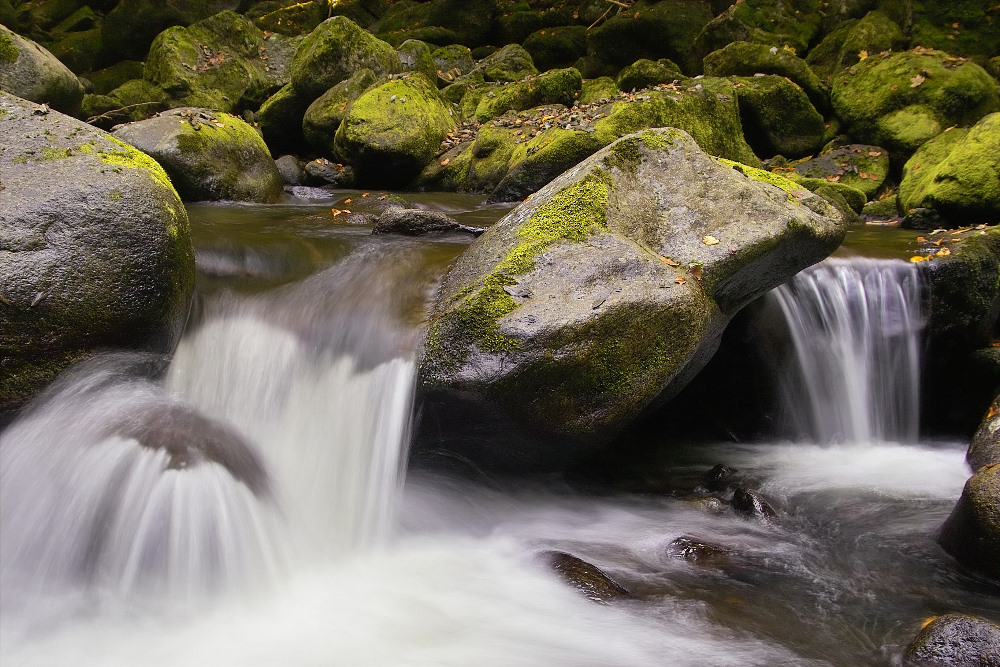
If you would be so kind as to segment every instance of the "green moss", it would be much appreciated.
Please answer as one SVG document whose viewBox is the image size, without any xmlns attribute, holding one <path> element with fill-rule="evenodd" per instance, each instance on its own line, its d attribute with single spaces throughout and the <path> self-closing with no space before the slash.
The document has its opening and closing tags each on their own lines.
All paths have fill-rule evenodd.
<svg viewBox="0 0 1000 667">
<path fill-rule="evenodd" d="M 15 62 L 19 56 L 19 52 L 11 36 L 4 32 L 0 31 L 0 63 L 5 64 Z"/>
<path fill-rule="evenodd" d="M 580 102 L 586 104 L 591 104 L 599 102 L 603 99 L 612 99 L 620 94 L 620 90 L 613 79 L 607 76 L 597 78 L 588 80 L 582 82 L 580 97 Z"/>
<path fill-rule="evenodd" d="M 106 135 L 104 138 L 118 145 L 121 149 L 108 151 L 103 150 L 97 151 L 97 155 L 103 163 L 114 166 L 146 171 L 155 181 L 172 192 L 177 196 L 176 191 L 166 173 L 156 160 L 115 137 Z"/>
<path fill-rule="evenodd" d="M 112 201 L 119 201 L 123 198 L 123 194 L 120 190 L 116 189 L 111 192 L 108 196 Z"/>
<path fill-rule="evenodd" d="M 755 180 L 767 183 L 775 186 L 783 190 L 788 194 L 788 201 L 796 201 L 792 193 L 804 191 L 803 186 L 789 179 L 778 174 L 761 169 L 752 167 L 730 160 L 723 158 L 715 158 L 719 163 L 732 168 Z"/>
<path fill-rule="evenodd" d="M 837 205 L 842 198 L 848 207 L 856 212 L 861 212 L 867 200 L 866 196 L 862 191 L 847 184 L 829 180 L 803 177 L 793 173 L 787 177 L 810 191 L 819 193 L 821 188 L 838 193 Z"/>
<path fill-rule="evenodd" d="M 561 104 L 570 107 L 579 92 L 582 84 L 582 78 L 578 70 L 574 68 L 549 71 L 535 78 L 502 86 L 485 94 L 480 100 L 476 108 L 475 116 L 479 122 L 485 122 L 509 110 L 519 111 L 547 104 Z"/>
</svg>

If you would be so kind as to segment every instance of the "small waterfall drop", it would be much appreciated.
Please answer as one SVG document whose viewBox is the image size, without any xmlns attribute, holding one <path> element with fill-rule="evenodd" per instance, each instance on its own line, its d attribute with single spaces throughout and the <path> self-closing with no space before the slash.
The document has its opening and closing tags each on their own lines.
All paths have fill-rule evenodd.
<svg viewBox="0 0 1000 667">
<path fill-rule="evenodd" d="M 924 324 L 922 284 L 915 266 L 907 262 L 866 259 L 829 259 L 804 271 L 773 292 L 789 330 L 794 359 L 780 381 L 796 438 L 822 443 L 915 442 L 918 436 L 921 332 Z"/>
</svg>

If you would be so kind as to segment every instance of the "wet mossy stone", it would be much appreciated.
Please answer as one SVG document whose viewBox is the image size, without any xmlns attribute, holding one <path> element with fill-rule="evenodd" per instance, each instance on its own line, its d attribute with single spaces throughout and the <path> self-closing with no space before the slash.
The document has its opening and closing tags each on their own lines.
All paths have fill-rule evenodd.
<svg viewBox="0 0 1000 667">
<path fill-rule="evenodd" d="M 579 99 L 582 104 L 594 104 L 603 101 L 609 101 L 619 95 L 620 91 L 614 79 L 610 77 L 600 77 L 595 79 L 583 80 Z"/>
<path fill-rule="evenodd" d="M 539 554 L 545 563 L 569 585 L 575 588 L 592 601 L 604 604 L 620 599 L 628 599 L 634 597 L 631 593 L 596 566 L 573 555 L 559 551 L 546 551 Z"/>
<path fill-rule="evenodd" d="M 935 2 L 931 0 L 922 0 L 913 3 L 912 25 L 910 29 L 911 43 L 947 51 L 954 54 L 973 58 L 981 63 L 1000 52 L 1000 32 L 997 28 L 997 17 L 996 3 L 989 0 L 969 0 L 962 2 Z"/>
<path fill-rule="evenodd" d="M 102 20 L 101 25 L 103 44 L 110 58 L 144 60 L 155 37 L 164 30 L 172 26 L 187 26 L 226 10 L 236 10 L 241 2 L 237 0 L 121 0 Z"/>
<path fill-rule="evenodd" d="M 370 27 L 371 32 L 392 44 L 397 45 L 409 39 L 418 39 L 436 44 L 460 43 L 469 46 L 477 46 L 485 43 L 492 31 L 495 6 L 490 0 L 431 0 L 424 2 L 394 2 L 381 18 Z"/>
<path fill-rule="evenodd" d="M 836 145 L 824 150 L 817 156 L 794 163 L 794 171 L 805 178 L 826 179 L 861 190 L 869 201 L 873 198 L 883 185 L 889 173 L 890 163 L 888 151 L 878 146 L 863 144 Z"/>
<path fill-rule="evenodd" d="M 293 36 L 305 35 L 309 33 L 325 20 L 334 16 L 345 16 L 362 27 L 369 27 L 388 7 L 388 0 L 338 0 L 334 3 L 327 0 L 308 0 L 304 2 L 293 0 L 281 0 L 256 3 L 246 11 L 246 15 L 263 30 Z"/>
<path fill-rule="evenodd" d="M 529 35 L 522 44 L 531 56 L 535 65 L 543 71 L 553 68 L 570 66 L 587 51 L 587 30 L 585 26 L 575 25 L 544 28 Z"/>
<path fill-rule="evenodd" d="M 667 59 L 656 61 L 641 59 L 621 70 L 617 77 L 616 84 L 620 90 L 625 91 L 639 90 L 652 87 L 658 84 L 670 83 L 683 78 L 679 66 Z"/>
<path fill-rule="evenodd" d="M 438 70 L 433 58 L 431 49 L 427 43 L 419 40 L 412 39 L 404 42 L 397 47 L 397 52 L 400 58 L 403 71 L 408 72 L 419 72 L 425 76 L 431 81 L 435 81 Z"/>
<path fill-rule="evenodd" d="M 80 74 L 93 69 L 104 62 L 102 58 L 102 41 L 100 28 L 93 28 L 85 31 L 57 34 L 54 40 L 46 42 L 46 49 L 75 74 Z"/>
<path fill-rule="evenodd" d="M 530 55 L 524 48 L 517 44 L 510 44 L 481 60 L 477 65 L 477 70 L 481 72 L 486 81 L 499 82 L 515 82 L 529 76 L 537 75 L 538 71 Z"/>
<path fill-rule="evenodd" d="M 703 28 L 712 20 L 713 15 L 706 3 L 695 0 L 663 0 L 657 1 L 639 0 L 627 11 L 612 17 L 588 32 L 588 52 L 619 68 L 644 58 L 654 60 L 665 58 L 682 63 L 686 53 Z"/>
<path fill-rule="evenodd" d="M 444 138 L 457 124 L 452 111 L 443 103 L 435 87 L 419 73 L 411 76 L 391 79 L 368 89 L 351 104 L 335 136 L 335 152 L 339 160 L 354 165 L 362 182 L 378 183 L 381 179 L 399 185 L 414 177 L 437 153 Z"/>
<path fill-rule="evenodd" d="M 438 72 L 449 72 L 453 70 L 458 70 L 460 75 L 464 75 L 470 73 L 476 64 L 468 47 L 458 44 L 452 44 L 434 50 L 431 54 Z"/>
<path fill-rule="evenodd" d="M 48 51 L 38 44 L 19 35 L 0 24 L 0 89 L 29 101 L 47 104 L 54 109 L 70 114 L 77 113 L 84 95 L 84 89 L 77 76 Z"/>
<path fill-rule="evenodd" d="M 904 651 L 902 662 L 903 667 L 993 667 L 1000 664 L 1000 625 L 984 619 L 964 614 L 951 613 L 929 619 Z"/>
<path fill-rule="evenodd" d="M 453 232 L 462 232 L 479 236 L 485 229 L 471 227 L 463 225 L 443 212 L 409 208 L 405 208 L 401 206 L 390 206 L 381 213 L 375 222 L 372 230 L 372 234 L 397 234 L 409 236 L 419 236 L 432 233 Z"/>
<path fill-rule="evenodd" d="M 687 67 L 696 74 L 702 71 L 704 58 L 712 52 L 720 49 L 733 42 L 753 42 L 779 47 L 787 46 L 798 54 L 805 54 L 820 29 L 822 21 L 821 3 L 817 0 L 809 0 L 793 3 L 782 0 L 744 0 L 733 4 L 707 24 L 697 36 L 687 53 Z"/>
<path fill-rule="evenodd" d="M 988 465 L 979 469 L 968 481 L 956 506 L 941 529 L 939 540 L 944 549 L 966 567 L 1000 580 L 1000 465 Z"/>
<path fill-rule="evenodd" d="M 318 98 L 306 109 L 302 121 L 302 131 L 306 140 L 313 149 L 322 155 L 332 158 L 334 151 L 334 143 L 336 132 L 347 113 L 349 105 L 378 80 L 370 69 L 362 69 L 347 79 L 337 84 Z"/>
<path fill-rule="evenodd" d="M 973 437 L 972 441 L 968 450 L 966 459 L 973 470 L 977 470 L 986 465 L 1000 465 L 1000 394 L 998 394 Z"/>
<path fill-rule="evenodd" d="M 861 214 L 863 220 L 867 221 L 871 220 L 884 221 L 899 221 L 900 215 L 898 200 L 898 193 L 887 197 L 870 201 L 865 204 Z"/>
<path fill-rule="evenodd" d="M 820 111 L 826 111 L 829 107 L 829 90 L 806 62 L 787 49 L 758 43 L 746 42 L 735 42 L 709 54 L 703 60 L 705 76 L 753 76 L 757 74 L 771 74 L 786 77 L 799 86 L 806 94 L 813 105 Z"/>
<path fill-rule="evenodd" d="M 293 46 L 290 38 L 280 35 L 267 36 L 246 18 L 231 11 L 225 11 L 186 27 L 171 27 L 157 36 L 150 47 L 145 69 L 145 78 L 165 91 L 178 105 L 199 106 L 227 112 L 232 111 L 256 110 L 269 96 L 288 83 L 287 54 Z"/>
<path fill-rule="evenodd" d="M 303 40 L 296 52 L 290 68 L 291 83 L 301 95 L 314 99 L 333 86 L 362 69 L 371 69 L 378 76 L 402 71 L 402 66 L 398 54 L 390 44 L 376 38 L 346 17 L 337 16 L 324 21 Z"/>
<path fill-rule="evenodd" d="M 146 120 L 121 126 L 115 129 L 113 136 L 156 158 L 170 176 L 182 198 L 187 201 L 224 200 L 270 203 L 276 201 L 282 194 L 281 178 L 263 139 L 251 126 L 234 116 L 205 109 L 179 108 L 165 112 Z"/>
<path fill-rule="evenodd" d="M 571 106 L 579 94 L 582 83 L 582 76 L 574 67 L 558 70 L 551 70 L 538 76 L 501 86 L 494 90 L 488 90 L 480 100 L 476 108 L 475 117 L 480 122 L 485 122 L 510 110 L 519 111 L 544 105 L 557 104 Z"/>
<path fill-rule="evenodd" d="M 272 154 L 301 151 L 307 147 L 302 129 L 304 114 L 312 100 L 309 96 L 301 94 L 291 84 L 287 84 L 266 100 L 255 115 L 257 126 Z"/>
<path fill-rule="evenodd" d="M 97 94 L 107 94 L 124 83 L 134 79 L 142 79 L 144 75 L 144 62 L 124 60 L 102 69 L 87 73 L 86 78 L 92 83 L 92 93 Z"/>
<path fill-rule="evenodd" d="M 655 129 L 624 137 L 566 171 L 488 230 L 455 262 L 437 294 L 420 352 L 419 380 L 425 412 L 438 429 L 436 446 L 457 448 L 465 455 L 508 470 L 559 467 L 610 441 L 646 410 L 663 402 L 688 382 L 712 356 L 728 319 L 749 301 L 834 251 L 846 231 L 831 205 L 789 181 L 758 169 L 719 161 L 704 153 L 689 135 L 676 129 Z M 498 441 L 482 437 L 501 422 L 505 425 Z"/>
<path fill-rule="evenodd" d="M 116 125 L 146 119 L 167 108 L 167 95 L 163 90 L 142 79 L 135 79 L 126 82 L 106 95 L 86 95 L 81 106 L 81 117 L 98 127 L 108 130 Z"/>
<path fill-rule="evenodd" d="M 806 61 L 823 80 L 830 81 L 833 75 L 843 68 L 852 66 L 872 54 L 888 51 L 899 51 L 905 48 L 907 40 L 899 24 L 882 11 L 874 9 L 859 20 L 851 20 L 843 23 L 830 32 L 806 55 Z"/>
<path fill-rule="evenodd" d="M 840 72 L 833 78 L 832 105 L 851 136 L 862 142 L 885 146 L 895 156 L 908 157 L 922 144 L 952 126 L 973 124 L 986 115 L 1000 109 L 996 83 L 981 67 L 969 61 L 938 51 L 917 48 L 903 53 L 871 55 L 851 68 Z"/>
<path fill-rule="evenodd" d="M 0 310 L 0 413 L 18 407 L 71 363 L 105 348 L 148 348 L 163 352 L 171 350 L 181 332 L 193 288 L 194 262 L 187 215 L 165 172 L 153 159 L 87 124 L 0 91 L 0 166 L 4 187 L 0 200 Z"/>
<path fill-rule="evenodd" d="M 443 99 L 459 106 L 463 118 L 468 118 L 472 116 L 478 104 L 479 97 L 487 91 L 482 85 L 484 81 L 481 72 L 476 71 L 469 74 L 458 77 L 450 84 L 440 90 Z M 474 97 L 470 97 L 467 103 L 462 102 L 471 91 Z"/>
<path fill-rule="evenodd" d="M 934 210 L 956 227 L 973 222 L 1000 222 L 1000 113 L 994 113 L 985 117 L 967 131 L 955 130 L 945 132 L 927 143 L 908 160 L 903 169 L 904 176 L 900 188 L 901 203 L 904 209 L 927 208 Z"/>
<path fill-rule="evenodd" d="M 782 175 L 811 191 L 829 198 L 825 193 L 837 193 L 834 199 L 838 204 L 842 203 L 855 213 L 861 213 L 867 200 L 863 192 L 853 186 L 835 181 L 824 179 L 803 177 L 796 172 L 783 172 Z M 856 216 L 850 216 L 852 220 L 857 221 Z M 826 192 L 819 192 L 822 188 Z"/>
<path fill-rule="evenodd" d="M 788 78 L 774 75 L 753 77 L 737 77 L 736 82 L 741 121 L 746 139 L 759 157 L 769 158 L 779 154 L 789 158 L 797 158 L 813 154 L 824 144 L 826 125 L 822 116 L 812 104 L 803 90 Z"/>
<path fill-rule="evenodd" d="M 771 505 L 758 492 L 739 487 L 735 489 L 731 504 L 735 512 L 740 515 L 748 518 L 761 519 L 771 519 L 777 516 L 777 514 Z"/>
</svg>

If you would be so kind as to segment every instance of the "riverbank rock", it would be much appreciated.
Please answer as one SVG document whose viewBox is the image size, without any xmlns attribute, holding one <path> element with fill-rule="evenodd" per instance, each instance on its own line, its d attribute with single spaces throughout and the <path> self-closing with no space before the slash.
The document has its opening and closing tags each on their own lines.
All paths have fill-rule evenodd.
<svg viewBox="0 0 1000 667">
<path fill-rule="evenodd" d="M 185 201 L 225 200 L 269 203 L 277 200 L 282 194 L 281 177 L 263 139 L 247 124 L 234 116 L 205 109 L 179 108 L 165 112 L 146 120 L 118 127 L 113 133 L 115 137 L 155 157 L 171 177 L 181 196 Z"/>
<path fill-rule="evenodd" d="M 784 76 L 767 75 L 750 77 L 737 77 L 735 81 L 743 130 L 748 142 L 758 156 L 768 158 L 779 154 L 788 158 L 797 158 L 813 154 L 823 145 L 826 126 L 823 118 L 800 87 Z"/>
<path fill-rule="evenodd" d="M 769 173 L 708 156 L 684 131 L 660 128 L 625 137 L 567 171 L 491 228 L 456 261 L 438 293 L 422 346 L 419 376 L 429 420 L 444 434 L 452 428 L 488 435 L 491 417 L 510 425 L 500 443 L 469 439 L 469 447 L 499 466 L 553 465 L 610 441 L 648 408 L 660 404 L 682 388 L 712 356 L 728 319 L 747 302 L 829 254 L 840 242 L 846 230 L 831 206 L 793 183 Z M 517 445 L 517 426 L 537 441 L 523 449 Z M 462 424 L 446 424 L 450 415 L 460 415 Z"/>
<path fill-rule="evenodd" d="M 703 60 L 705 76 L 733 76 L 750 77 L 760 74 L 770 74 L 785 77 L 803 90 L 817 110 L 824 111 L 829 108 L 829 90 L 805 61 L 797 56 L 789 49 L 759 43 L 745 42 L 735 42 L 709 54 Z"/>
<path fill-rule="evenodd" d="M 475 117 L 480 122 L 485 122 L 510 110 L 520 111 L 548 104 L 561 104 L 568 107 L 572 104 L 580 92 L 582 81 L 579 71 L 573 68 L 558 70 L 551 70 L 540 75 L 519 82 L 506 84 L 494 90 L 489 90 L 481 99 L 476 108 Z"/>
<path fill-rule="evenodd" d="M 0 202 L 0 413 L 20 406 L 68 365 L 107 347 L 146 347 L 162 351 L 170 350 L 180 334 L 193 288 L 194 262 L 186 212 L 163 169 L 152 158 L 80 121 L 0 92 L 0 171 L 4 177 Z"/>
<path fill-rule="evenodd" d="M 416 75 L 391 79 L 368 89 L 351 104 L 335 135 L 335 154 L 341 160 L 355 166 L 362 182 L 391 183 L 399 184 L 408 182 L 436 155 L 443 139 L 457 125 L 452 112 L 442 101 L 436 89 L 421 75 Z"/>
<path fill-rule="evenodd" d="M 869 201 L 877 194 L 888 176 L 890 168 L 890 160 L 888 151 L 881 147 L 863 144 L 847 144 L 845 145 L 832 145 L 822 150 L 819 155 L 796 162 L 792 167 L 796 173 L 803 177 L 817 179 L 822 179 L 859 189 Z"/>
<path fill-rule="evenodd" d="M 334 154 L 335 135 L 347 112 L 348 106 L 378 80 L 371 69 L 364 68 L 347 79 L 336 84 L 320 96 L 307 107 L 301 119 L 302 134 L 311 147 L 323 155 L 330 156 Z"/>
<path fill-rule="evenodd" d="M 967 454 L 967 461 L 974 471 L 986 465 L 1000 465 L 1000 394 L 994 400 L 980 426 L 974 435 Z"/>
<path fill-rule="evenodd" d="M 398 206 L 392 206 L 385 209 L 378 217 L 372 230 L 372 234 L 384 234 L 388 233 L 412 236 L 417 236 L 435 232 L 464 232 L 479 236 L 485 229 L 471 227 L 463 225 L 446 214 L 441 212 L 421 209 L 411 209 Z"/>
<path fill-rule="evenodd" d="M 918 47 L 908 52 L 870 54 L 864 61 L 833 76 L 832 105 L 851 136 L 860 141 L 886 147 L 894 156 L 907 157 L 925 142 L 952 126 L 972 124 L 991 112 L 1000 110 L 996 83 L 987 72 L 973 62 L 938 51 Z"/>
<path fill-rule="evenodd" d="M 1000 113 L 994 113 L 985 117 L 968 130 L 956 129 L 944 132 L 922 146 L 904 165 L 902 182 L 899 189 L 900 201 L 904 211 L 920 208 L 931 209 L 953 226 L 962 226 L 972 221 L 989 222 L 1000 220 Z"/>
<path fill-rule="evenodd" d="M 48 51 L 36 43 L 21 36 L 0 25 L 0 89 L 16 96 L 38 103 L 44 103 L 57 110 L 69 114 L 76 114 L 84 95 L 84 89 L 77 76 Z"/>
<path fill-rule="evenodd" d="M 951 613 L 936 617 L 928 621 L 905 650 L 903 657 L 903 667 L 992 667 L 1000 664 L 1000 625 L 984 619 L 964 614 Z"/>
<path fill-rule="evenodd" d="M 946 551 L 965 566 L 994 578 L 1000 578 L 1000 465 L 989 464 L 979 469 L 968 481 L 956 506 L 941 529 L 939 541 Z"/>
</svg>

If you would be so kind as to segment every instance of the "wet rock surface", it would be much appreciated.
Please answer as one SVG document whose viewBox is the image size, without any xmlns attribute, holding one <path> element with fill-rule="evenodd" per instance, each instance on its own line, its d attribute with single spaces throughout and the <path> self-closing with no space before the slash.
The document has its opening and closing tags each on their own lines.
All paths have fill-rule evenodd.
<svg viewBox="0 0 1000 667">
<path fill-rule="evenodd" d="M 557 573 L 570 585 L 595 602 L 606 604 L 615 600 L 633 598 L 632 594 L 596 566 L 568 553 L 557 551 L 546 551 L 538 554 L 548 566 Z"/>
<path fill-rule="evenodd" d="M 1000 625 L 969 615 L 952 613 L 934 618 L 927 623 L 905 650 L 903 657 L 903 667 L 994 667 L 1000 664 Z"/>
</svg>

